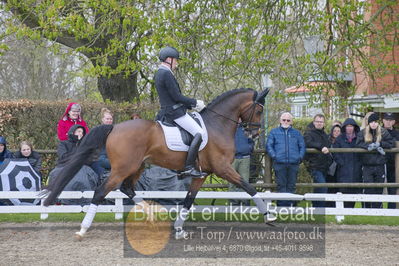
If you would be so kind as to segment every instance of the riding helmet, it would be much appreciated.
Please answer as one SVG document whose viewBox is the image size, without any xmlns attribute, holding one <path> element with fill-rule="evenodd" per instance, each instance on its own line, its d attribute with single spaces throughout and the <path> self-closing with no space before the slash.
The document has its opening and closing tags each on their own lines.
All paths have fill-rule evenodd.
<svg viewBox="0 0 399 266">
<path fill-rule="evenodd" d="M 163 63 L 166 59 L 166 58 L 170 57 L 174 58 L 179 59 L 179 52 L 173 47 L 168 46 L 161 49 L 159 54 L 159 58 Z"/>
</svg>

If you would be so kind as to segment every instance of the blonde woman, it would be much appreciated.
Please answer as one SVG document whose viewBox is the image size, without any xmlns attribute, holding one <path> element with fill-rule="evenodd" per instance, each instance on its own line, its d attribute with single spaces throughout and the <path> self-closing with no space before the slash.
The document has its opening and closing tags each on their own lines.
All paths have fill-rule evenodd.
<svg viewBox="0 0 399 266">
<path fill-rule="evenodd" d="M 100 113 L 101 119 L 101 123 L 104 124 L 110 125 L 113 124 L 113 114 L 110 110 L 106 108 L 102 108 Z"/>
<path fill-rule="evenodd" d="M 394 140 L 387 130 L 381 127 L 378 123 L 379 118 L 376 113 L 371 113 L 367 120 L 368 124 L 359 134 L 356 143 L 357 147 L 367 149 L 371 153 L 362 153 L 360 156 L 363 168 L 362 167 L 363 181 L 365 183 L 383 183 L 385 179 L 385 168 L 386 158 L 384 149 L 388 149 L 393 148 L 395 144 Z M 382 194 L 383 190 L 382 188 L 364 188 L 364 194 Z M 381 208 L 381 202 L 368 202 L 364 204 L 366 208 Z"/>
<path fill-rule="evenodd" d="M 20 149 L 15 154 L 15 158 L 22 158 L 28 160 L 28 161 L 34 170 L 39 174 L 42 166 L 42 162 L 41 157 L 39 153 L 33 150 L 33 148 L 32 144 L 28 141 L 22 141 L 20 144 Z"/>
</svg>

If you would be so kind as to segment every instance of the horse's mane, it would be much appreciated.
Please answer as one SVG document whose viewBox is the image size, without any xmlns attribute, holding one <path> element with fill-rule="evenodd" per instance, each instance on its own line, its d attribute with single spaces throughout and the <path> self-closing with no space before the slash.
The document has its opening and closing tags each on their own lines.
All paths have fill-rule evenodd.
<svg viewBox="0 0 399 266">
<path fill-rule="evenodd" d="M 253 89 L 249 88 L 237 88 L 223 93 L 212 100 L 212 102 L 207 105 L 207 108 L 209 108 L 213 107 L 218 104 L 226 98 L 243 92 L 254 91 Z"/>
</svg>

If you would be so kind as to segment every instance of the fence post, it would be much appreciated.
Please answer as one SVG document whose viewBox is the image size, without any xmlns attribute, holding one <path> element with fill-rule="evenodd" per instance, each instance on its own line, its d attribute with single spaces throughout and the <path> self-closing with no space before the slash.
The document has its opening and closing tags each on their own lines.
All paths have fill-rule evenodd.
<svg viewBox="0 0 399 266">
<path fill-rule="evenodd" d="M 337 201 L 335 202 L 336 208 L 336 209 L 341 210 L 345 209 L 344 208 L 344 203 L 341 199 L 341 201 Z M 337 222 L 341 222 L 343 221 L 345 217 L 342 215 L 336 215 L 336 217 L 335 217 Z M 342 193 L 341 192 L 337 192 L 338 195 L 342 195 Z"/>
<path fill-rule="evenodd" d="M 269 184 L 273 183 L 272 182 L 272 168 L 271 159 L 267 153 L 265 153 L 264 160 L 265 165 L 264 172 L 264 183 Z"/>
<path fill-rule="evenodd" d="M 395 153 L 395 183 L 399 183 L 399 153 Z M 399 146 L 399 141 L 397 141 L 395 142 L 397 149 Z M 399 195 L 399 189 L 395 188 L 396 190 L 396 195 Z M 396 207 L 398 210 L 399 206 L 399 203 L 396 203 Z"/>
</svg>

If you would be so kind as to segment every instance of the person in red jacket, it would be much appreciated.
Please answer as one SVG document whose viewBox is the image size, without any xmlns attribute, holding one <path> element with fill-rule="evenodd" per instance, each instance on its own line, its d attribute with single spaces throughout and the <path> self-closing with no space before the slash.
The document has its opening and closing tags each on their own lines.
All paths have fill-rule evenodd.
<svg viewBox="0 0 399 266">
<path fill-rule="evenodd" d="M 58 139 L 61 141 L 67 140 L 68 138 L 68 132 L 71 127 L 76 124 L 81 125 L 86 129 L 86 133 L 90 132 L 89 131 L 89 130 L 86 123 L 83 119 L 81 115 L 81 106 L 77 103 L 71 102 L 73 103 L 69 103 L 61 119 L 58 121 L 57 130 Z"/>
</svg>

